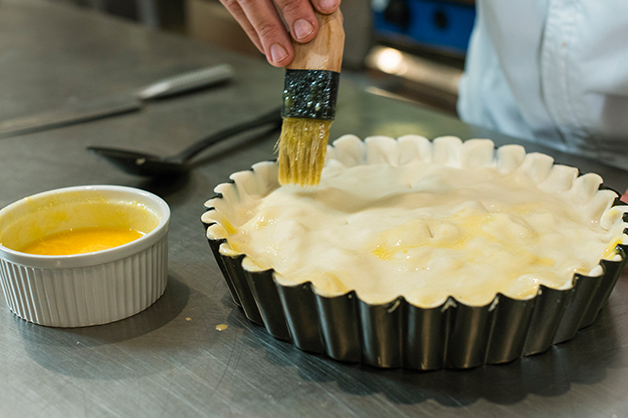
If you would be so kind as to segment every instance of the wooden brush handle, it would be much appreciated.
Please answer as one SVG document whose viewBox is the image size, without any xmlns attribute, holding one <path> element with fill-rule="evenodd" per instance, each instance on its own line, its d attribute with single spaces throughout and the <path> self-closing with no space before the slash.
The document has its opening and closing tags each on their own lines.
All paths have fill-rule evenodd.
<svg viewBox="0 0 628 418">
<path fill-rule="evenodd" d="M 311 41 L 304 44 L 292 41 L 295 54 L 292 62 L 286 67 L 287 69 L 310 70 L 324 70 L 340 72 L 342 63 L 345 36 L 343 26 L 343 18 L 340 10 L 336 10 L 335 12 L 329 15 L 324 15 L 315 11 L 319 24 L 319 31 L 316 37 Z"/>
</svg>

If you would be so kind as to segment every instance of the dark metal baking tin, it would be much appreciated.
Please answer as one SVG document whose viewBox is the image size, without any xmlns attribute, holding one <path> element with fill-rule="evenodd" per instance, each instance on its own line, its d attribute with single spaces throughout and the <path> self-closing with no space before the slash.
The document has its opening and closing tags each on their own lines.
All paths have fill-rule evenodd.
<svg viewBox="0 0 628 418">
<path fill-rule="evenodd" d="M 591 324 L 607 301 L 625 264 L 628 246 L 617 245 L 620 261 L 601 260 L 603 275 L 595 278 L 575 273 L 572 288 L 563 291 L 541 285 L 538 295 L 528 300 L 517 300 L 499 293 L 491 303 L 484 306 L 468 306 L 451 297 L 441 305 L 433 308 L 420 308 L 408 302 L 402 297 L 381 305 L 371 305 L 359 299 L 354 291 L 335 297 L 322 296 L 313 291 L 311 282 L 290 286 L 279 285 L 273 278 L 274 271 L 250 272 L 242 268 L 243 255 L 232 257 L 221 255 L 218 248 L 225 240 L 209 240 L 210 247 L 225 278 L 234 302 L 242 308 L 246 316 L 278 339 L 290 342 L 302 350 L 326 355 L 339 361 L 358 362 L 377 367 L 428 370 L 442 368 L 470 368 L 486 364 L 506 363 L 521 357 L 545 352 L 551 345 L 571 340 L 578 330 Z M 625 204 L 616 198 L 613 206 Z M 206 231 L 213 223 L 204 223 Z"/>
</svg>

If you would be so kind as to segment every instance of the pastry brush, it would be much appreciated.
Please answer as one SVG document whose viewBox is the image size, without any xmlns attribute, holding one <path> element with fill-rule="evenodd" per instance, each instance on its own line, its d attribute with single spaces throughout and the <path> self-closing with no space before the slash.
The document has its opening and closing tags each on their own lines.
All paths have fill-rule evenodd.
<svg viewBox="0 0 628 418">
<path fill-rule="evenodd" d="M 279 184 L 298 184 L 304 186 L 318 185 L 325 158 L 331 123 L 335 118 L 336 100 L 344 46 L 344 33 L 341 14 L 339 10 L 330 15 L 317 14 L 319 25 L 319 32 L 313 40 L 305 44 L 293 43 L 295 55 L 293 61 L 286 68 L 282 108 L 282 130 L 278 145 Z"/>
</svg>

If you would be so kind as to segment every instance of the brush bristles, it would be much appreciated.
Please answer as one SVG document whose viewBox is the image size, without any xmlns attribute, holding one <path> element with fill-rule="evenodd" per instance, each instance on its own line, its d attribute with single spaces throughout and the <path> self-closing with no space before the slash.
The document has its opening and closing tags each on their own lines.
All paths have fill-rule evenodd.
<svg viewBox="0 0 628 418">
<path fill-rule="evenodd" d="M 331 121 L 310 119 L 284 118 L 278 148 L 278 155 L 279 183 L 283 185 L 290 184 L 298 184 L 302 186 L 311 186 L 319 184 L 325 158 Z"/>
</svg>

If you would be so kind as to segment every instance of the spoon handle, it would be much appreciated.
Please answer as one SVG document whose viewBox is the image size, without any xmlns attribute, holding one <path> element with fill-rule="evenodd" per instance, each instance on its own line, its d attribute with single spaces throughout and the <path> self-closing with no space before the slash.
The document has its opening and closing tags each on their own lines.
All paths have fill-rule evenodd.
<svg viewBox="0 0 628 418">
<path fill-rule="evenodd" d="M 271 111 L 257 118 L 241 124 L 223 129 L 193 144 L 176 155 L 171 159 L 184 163 L 186 162 L 208 147 L 227 138 L 255 128 L 271 124 L 279 126 L 282 122 L 280 108 L 276 108 Z"/>
</svg>

